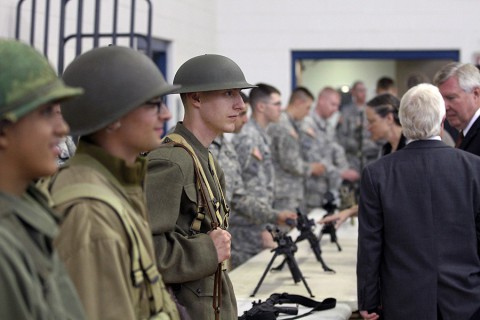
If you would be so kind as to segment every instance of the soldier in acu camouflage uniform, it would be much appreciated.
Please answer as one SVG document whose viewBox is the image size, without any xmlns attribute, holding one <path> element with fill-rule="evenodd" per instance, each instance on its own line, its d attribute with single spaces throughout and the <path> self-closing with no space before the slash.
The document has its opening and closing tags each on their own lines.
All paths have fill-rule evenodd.
<svg viewBox="0 0 480 320">
<path fill-rule="evenodd" d="M 359 176 L 358 172 L 350 168 L 345 156 L 345 152 L 341 146 L 330 138 L 327 131 L 327 121 L 338 109 L 340 98 L 339 94 L 332 87 L 327 87 L 320 91 L 316 107 L 313 113 L 303 120 L 301 134 L 301 142 L 304 158 L 308 161 L 317 161 L 323 163 L 325 167 L 325 174 L 318 176 L 312 176 L 306 179 L 305 188 L 305 203 L 307 210 L 311 210 L 321 207 L 323 203 L 323 196 L 328 190 L 336 194 L 343 180 L 354 181 L 358 180 Z"/>
<path fill-rule="evenodd" d="M 242 262 L 261 251 L 263 247 L 271 246 L 271 237 L 264 229 L 264 223 L 284 223 L 287 218 L 296 218 L 296 214 L 291 211 L 282 211 L 273 209 L 275 175 L 269 144 L 270 140 L 265 130 L 269 123 L 279 121 L 281 103 L 279 91 L 274 87 L 264 84 L 258 84 L 258 88 L 253 88 L 250 93 L 250 104 L 252 108 L 252 115 L 239 134 L 235 135 L 232 141 L 235 147 L 241 167 L 245 191 L 251 198 L 255 198 L 256 207 L 244 205 L 242 210 L 237 207 L 242 203 L 234 198 L 232 202 L 233 209 L 237 208 L 230 221 L 230 231 L 234 240 L 232 244 L 232 255 L 237 255 Z M 258 206 L 262 207 L 262 210 L 252 210 Z"/>
<path fill-rule="evenodd" d="M 338 142 L 344 147 L 350 166 L 359 172 L 368 163 L 376 159 L 380 150 L 380 147 L 383 143 L 378 144 L 371 140 L 369 131 L 367 129 L 368 123 L 365 114 L 366 90 L 364 84 L 359 81 L 353 84 L 352 91 L 353 100 L 352 104 L 347 105 L 342 108 L 341 117 L 338 124 L 337 133 Z"/>
<path fill-rule="evenodd" d="M 275 170 L 275 196 L 273 208 L 281 210 L 289 210 L 293 211 L 301 206 L 304 196 L 304 180 L 311 176 L 319 176 L 324 173 L 325 167 L 322 163 L 314 161 L 304 161 L 302 158 L 302 150 L 299 142 L 300 136 L 300 123 L 308 113 L 313 102 L 314 98 L 310 91 L 302 87 L 298 87 L 292 93 L 286 111 L 281 114 L 279 122 L 270 124 L 267 130 L 271 140 L 270 146 L 272 154 L 272 158 Z"/>
</svg>

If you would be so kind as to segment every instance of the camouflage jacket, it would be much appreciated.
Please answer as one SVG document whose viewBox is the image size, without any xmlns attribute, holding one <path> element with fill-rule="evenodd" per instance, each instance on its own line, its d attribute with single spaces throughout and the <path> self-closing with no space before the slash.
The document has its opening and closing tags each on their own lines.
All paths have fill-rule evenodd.
<svg viewBox="0 0 480 320">
<path fill-rule="evenodd" d="M 321 207 L 324 193 L 330 190 L 336 190 L 340 187 L 341 181 L 340 172 L 349 167 L 342 147 L 337 143 L 328 138 L 325 120 L 314 113 L 304 119 L 301 126 L 300 137 L 303 157 L 308 161 L 313 162 L 321 162 L 326 168 L 325 173 L 320 176 L 311 176 L 306 179 L 305 186 L 305 202 L 308 208 Z"/>
<path fill-rule="evenodd" d="M 302 152 L 300 142 L 300 133 L 299 127 L 287 113 L 282 112 L 279 122 L 269 125 L 267 132 L 271 140 L 270 146 L 272 155 L 272 159 L 275 170 L 275 202 L 278 199 L 289 199 L 300 203 L 304 195 L 304 179 L 311 174 L 310 161 L 305 161 L 302 157 Z M 293 210 L 296 208 L 282 208 Z"/>
</svg>

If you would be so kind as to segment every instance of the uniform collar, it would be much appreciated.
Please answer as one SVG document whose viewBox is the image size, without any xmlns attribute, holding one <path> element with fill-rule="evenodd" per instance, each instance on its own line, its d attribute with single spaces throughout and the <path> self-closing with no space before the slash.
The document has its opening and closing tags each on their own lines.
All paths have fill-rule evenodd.
<svg viewBox="0 0 480 320">
<path fill-rule="evenodd" d="M 142 185 L 143 183 L 146 172 L 146 161 L 143 157 L 138 157 L 133 165 L 129 165 L 122 159 L 115 157 L 108 153 L 102 148 L 81 139 L 77 150 L 77 154 L 86 154 L 92 157 L 99 162 L 123 185 Z"/>
<path fill-rule="evenodd" d="M 48 206 L 46 198 L 33 184 L 29 185 L 24 195 L 20 198 L 6 193 L 0 192 L 0 203 L 6 204 L 8 208 L 12 208 L 17 216 L 25 223 L 46 236 L 52 240 L 57 234 L 57 224 L 54 218 L 54 214 Z"/>
<path fill-rule="evenodd" d="M 187 141 L 201 158 L 202 158 L 206 161 L 208 161 L 208 156 L 209 152 L 207 148 L 197 139 L 193 133 L 186 128 L 183 124 L 183 122 L 178 122 L 175 128 L 174 133 L 175 133 L 179 134 L 187 140 Z"/>
</svg>

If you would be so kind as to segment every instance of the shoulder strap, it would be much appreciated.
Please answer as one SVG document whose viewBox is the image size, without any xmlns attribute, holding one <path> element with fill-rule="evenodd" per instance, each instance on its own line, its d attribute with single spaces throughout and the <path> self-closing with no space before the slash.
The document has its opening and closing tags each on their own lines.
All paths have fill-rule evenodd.
<svg viewBox="0 0 480 320">
<path fill-rule="evenodd" d="M 122 201 L 119 196 L 106 187 L 89 183 L 78 183 L 64 187 L 51 195 L 55 206 L 57 206 L 75 199 L 84 198 L 96 199 L 105 203 L 113 209 L 122 223 L 131 244 L 131 274 L 132 282 L 135 287 L 139 287 L 144 281 L 146 275 L 147 281 L 146 286 L 149 296 L 151 313 L 155 314 L 162 310 L 163 306 L 163 302 L 159 280 L 159 273 L 139 235 L 138 231 L 127 211 L 135 212 L 127 201 Z"/>
<path fill-rule="evenodd" d="M 226 228 L 228 227 L 228 221 L 229 209 L 225 202 L 225 199 L 222 188 L 219 182 L 212 156 L 209 151 L 209 165 L 212 169 L 215 181 L 220 194 L 221 200 L 225 213 L 224 219 L 222 219 L 220 212 L 220 202 L 215 198 L 202 166 L 195 152 L 189 143 L 179 134 L 171 133 L 164 138 L 164 142 L 174 142 L 174 146 L 179 146 L 183 148 L 189 153 L 193 160 L 197 179 L 197 217 L 192 224 L 192 228 L 194 228 L 196 223 L 199 219 L 199 213 L 201 214 L 202 207 L 204 207 L 200 201 L 203 199 L 207 205 L 206 207 L 212 220 L 212 229 L 216 229 L 217 227 Z M 214 284 L 213 301 L 212 305 L 215 315 L 215 320 L 220 320 L 220 307 L 222 303 L 222 279 L 223 263 L 220 263 L 217 268 L 214 278 Z M 198 224 L 198 230 L 200 230 L 200 224 Z"/>
<path fill-rule="evenodd" d="M 229 209 L 225 202 L 225 198 L 223 194 L 223 191 L 217 177 L 215 166 L 211 155 L 209 152 L 209 164 L 212 168 L 214 177 L 216 179 L 221 198 L 220 201 L 216 199 L 209 183 L 202 165 L 194 150 L 188 142 L 179 134 L 171 133 L 164 138 L 164 143 L 168 143 L 172 142 L 174 146 L 183 147 L 190 155 L 192 157 L 197 178 L 197 189 L 200 193 L 201 197 L 198 197 L 197 217 L 192 224 L 192 229 L 198 232 L 200 229 L 200 224 L 204 217 L 205 207 L 212 218 L 212 229 L 219 227 L 227 228 L 228 222 Z M 220 213 L 220 203 L 224 206 L 225 216 L 223 219 Z"/>
</svg>

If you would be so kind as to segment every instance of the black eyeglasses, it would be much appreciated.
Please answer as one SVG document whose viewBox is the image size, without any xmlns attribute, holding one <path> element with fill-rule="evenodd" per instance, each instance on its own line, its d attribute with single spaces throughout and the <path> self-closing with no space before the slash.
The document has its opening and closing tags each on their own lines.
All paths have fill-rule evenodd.
<svg viewBox="0 0 480 320">
<path fill-rule="evenodd" d="M 148 101 L 144 103 L 144 104 L 148 106 L 148 107 L 153 109 L 154 108 L 156 109 L 156 113 L 159 114 L 161 111 L 162 106 L 164 105 L 163 101 Z"/>
</svg>

